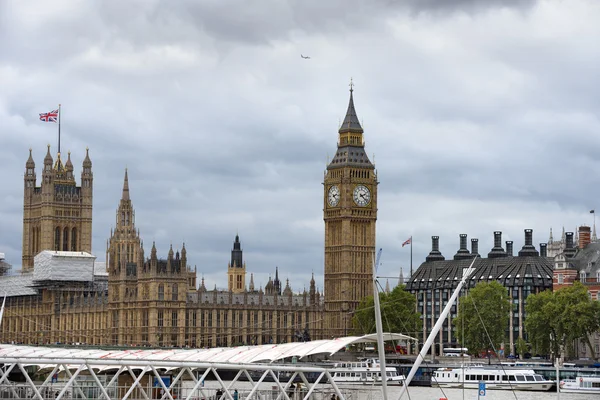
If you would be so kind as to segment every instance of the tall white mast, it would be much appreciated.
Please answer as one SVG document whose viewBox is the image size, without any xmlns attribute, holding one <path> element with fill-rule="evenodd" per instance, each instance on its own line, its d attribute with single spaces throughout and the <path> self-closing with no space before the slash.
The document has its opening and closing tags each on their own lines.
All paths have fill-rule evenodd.
<svg viewBox="0 0 600 400">
<path fill-rule="evenodd" d="M 433 328 L 410 371 L 401 389 L 399 399 L 401 399 L 425 356 L 443 324 L 464 284 L 474 270 L 473 266 L 477 258 L 475 257 L 469 267 L 463 270 L 463 276 L 457 287 L 450 298 L 443 311 Z"/>
<path fill-rule="evenodd" d="M 387 381 L 385 357 L 382 322 L 381 315 L 380 302 L 378 294 L 377 277 L 377 270 L 382 250 L 383 249 L 379 249 L 376 259 L 373 259 L 373 286 L 374 306 L 376 327 L 378 354 L 381 373 L 382 393 L 382 400 L 387 400 Z"/>
</svg>

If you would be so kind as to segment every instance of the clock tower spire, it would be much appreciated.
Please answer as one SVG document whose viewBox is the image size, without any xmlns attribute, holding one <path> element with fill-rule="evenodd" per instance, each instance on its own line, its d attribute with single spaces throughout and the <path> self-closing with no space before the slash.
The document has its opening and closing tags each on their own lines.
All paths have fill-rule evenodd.
<svg viewBox="0 0 600 400">
<path fill-rule="evenodd" d="M 327 336 L 343 336 L 350 333 L 352 313 L 363 298 L 372 294 L 372 266 L 375 248 L 377 209 L 377 178 L 375 168 L 366 154 L 362 127 L 358 119 L 354 104 L 353 93 L 353 82 L 350 86 L 350 98 L 345 118 L 338 131 L 338 141 L 336 153 L 326 169 L 324 183 L 325 261 L 324 269 L 325 287 L 325 330 Z"/>
</svg>

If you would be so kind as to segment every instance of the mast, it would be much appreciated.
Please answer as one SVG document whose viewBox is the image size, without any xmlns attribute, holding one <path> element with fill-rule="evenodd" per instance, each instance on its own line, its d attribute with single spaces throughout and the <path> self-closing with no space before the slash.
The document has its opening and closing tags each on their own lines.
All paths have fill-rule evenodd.
<svg viewBox="0 0 600 400">
<path fill-rule="evenodd" d="M 452 306 L 456 300 L 463 286 L 475 268 L 473 266 L 478 257 L 475 257 L 468 268 L 464 269 L 462 278 L 437 321 L 415 361 L 401 389 L 400 395 L 397 399 L 401 399 L 425 356 L 438 333 L 443 325 L 443 323 L 450 311 Z"/>
<path fill-rule="evenodd" d="M 374 306 L 377 337 L 377 342 L 379 361 L 381 376 L 382 390 L 383 400 L 387 400 L 387 381 L 385 357 L 382 322 L 381 315 L 380 303 L 377 284 L 377 270 L 382 250 L 380 247 L 376 259 L 373 260 L 373 286 Z"/>
</svg>

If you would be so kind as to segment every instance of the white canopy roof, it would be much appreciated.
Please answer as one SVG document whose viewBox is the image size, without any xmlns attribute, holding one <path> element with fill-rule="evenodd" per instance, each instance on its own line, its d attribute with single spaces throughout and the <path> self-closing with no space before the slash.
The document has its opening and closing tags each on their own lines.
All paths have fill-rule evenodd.
<svg viewBox="0 0 600 400">
<path fill-rule="evenodd" d="M 44 347 L 16 345 L 0 345 L 0 362 L 4 359 L 18 359 L 24 364 L 41 366 L 51 364 L 58 359 L 66 361 L 73 360 L 74 365 L 82 360 L 94 361 L 89 364 L 101 369 L 102 360 L 118 361 L 127 365 L 127 361 L 142 360 L 146 361 L 151 360 L 155 361 L 158 367 L 161 361 L 170 363 L 219 363 L 247 364 L 254 363 L 270 363 L 295 356 L 299 359 L 316 354 L 326 354 L 331 355 L 351 344 L 373 342 L 377 341 L 375 334 L 357 337 L 345 337 L 328 340 L 319 340 L 307 342 L 295 342 L 291 343 L 204 349 L 151 349 L 133 348 L 125 350 L 109 350 L 82 348 L 77 346 L 67 347 Z M 391 333 L 384 333 L 384 340 L 415 340 L 407 335 Z"/>
</svg>

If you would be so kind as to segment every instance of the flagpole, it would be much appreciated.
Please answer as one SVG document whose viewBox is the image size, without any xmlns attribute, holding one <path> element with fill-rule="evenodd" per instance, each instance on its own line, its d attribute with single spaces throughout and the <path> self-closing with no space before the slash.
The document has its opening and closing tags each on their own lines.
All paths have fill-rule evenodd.
<svg viewBox="0 0 600 400">
<path fill-rule="evenodd" d="M 413 272 L 413 252 L 412 235 L 410 238 L 410 246 L 411 244 L 410 251 L 410 275 L 412 278 Z"/>
<path fill-rule="evenodd" d="M 59 104 L 58 111 L 58 152 L 60 155 L 60 131 L 61 109 L 61 104 Z"/>
</svg>

